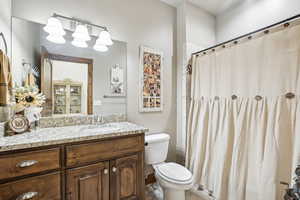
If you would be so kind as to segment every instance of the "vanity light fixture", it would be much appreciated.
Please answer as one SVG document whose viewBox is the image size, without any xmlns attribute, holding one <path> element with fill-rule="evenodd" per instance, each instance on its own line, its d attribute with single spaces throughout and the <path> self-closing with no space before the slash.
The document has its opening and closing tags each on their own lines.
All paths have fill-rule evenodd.
<svg viewBox="0 0 300 200">
<path fill-rule="evenodd" d="M 108 51 L 108 47 L 107 46 L 102 44 L 97 44 L 97 42 L 94 46 L 94 50 L 101 52 L 105 52 Z"/>
<path fill-rule="evenodd" d="M 74 46 L 82 48 L 87 48 L 88 46 L 87 42 L 85 41 L 74 38 L 75 39 L 71 42 L 73 46 Z"/>
<path fill-rule="evenodd" d="M 61 21 L 54 17 L 50 17 L 52 18 L 49 18 L 47 24 L 44 28 L 44 32 L 45 31 L 50 34 L 47 36 L 47 40 L 58 44 L 62 44 L 66 42 L 63 36 L 66 34 L 61 23 Z"/>
<path fill-rule="evenodd" d="M 76 30 L 75 31 L 72 35 L 74 39 L 72 42 L 73 45 L 77 47 L 85 48 L 88 47 L 88 46 L 86 42 L 90 40 L 91 40 L 91 38 L 88 32 L 88 30 L 86 26 L 84 25 L 80 24 L 76 26 Z"/>
<path fill-rule="evenodd" d="M 47 40 L 57 44 L 64 44 L 66 42 L 63 36 L 58 35 L 54 35 L 50 34 L 46 37 Z"/>
<path fill-rule="evenodd" d="M 73 38 L 72 45 L 77 46 L 75 47 L 87 48 L 88 46 L 87 41 L 91 41 L 91 36 L 89 33 L 89 29 L 91 33 L 93 32 L 92 28 L 97 28 L 101 30 L 99 35 L 93 48 L 97 51 L 104 52 L 108 51 L 108 47 L 106 46 L 110 46 L 113 45 L 113 41 L 112 41 L 110 33 L 108 31 L 107 27 L 101 26 L 84 21 L 80 19 L 68 17 L 61 15 L 56 14 L 54 13 L 52 17 L 48 19 L 48 23 L 47 24 L 44 28 L 45 31 L 49 33 L 49 35 L 47 38 L 49 41 L 57 43 L 65 43 L 65 40 L 63 36 L 65 35 L 65 31 L 64 30 L 61 21 L 57 18 L 59 18 L 70 21 L 73 26 L 75 24 L 73 31 L 75 29 L 74 33 L 72 34 Z"/>
<path fill-rule="evenodd" d="M 113 45 L 113 42 L 111 38 L 110 33 L 106 30 L 102 31 L 101 31 L 98 38 L 96 43 L 104 45 L 109 46 Z"/>
<path fill-rule="evenodd" d="M 113 45 L 113 40 L 112 42 L 111 37 L 108 31 L 106 30 L 102 31 L 101 31 L 99 35 L 97 41 L 96 39 L 96 44 L 94 45 L 94 49 L 97 51 L 104 52 L 108 51 L 108 47 L 106 46 L 110 46 Z"/>
</svg>

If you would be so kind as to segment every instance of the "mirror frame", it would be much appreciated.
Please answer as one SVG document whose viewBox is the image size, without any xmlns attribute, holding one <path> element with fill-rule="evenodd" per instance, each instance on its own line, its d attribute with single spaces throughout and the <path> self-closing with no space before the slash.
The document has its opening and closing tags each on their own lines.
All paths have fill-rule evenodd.
<svg viewBox="0 0 300 200">
<path fill-rule="evenodd" d="M 42 54 L 41 59 L 42 63 L 41 68 L 41 92 L 46 95 L 46 102 L 52 109 L 52 69 L 46 69 L 46 67 L 44 64 L 44 59 L 47 58 L 53 60 L 63 61 L 76 63 L 87 64 L 88 64 L 88 81 L 87 102 L 87 114 L 92 116 L 93 112 L 93 59 L 84 58 L 68 56 L 64 55 L 54 54 L 48 53 L 45 48 L 46 47 L 42 47 Z M 51 77 L 50 80 L 46 81 L 47 77 Z M 50 92 L 46 90 L 50 89 L 51 88 Z M 51 112 L 53 116 L 52 110 L 51 108 Z"/>
</svg>

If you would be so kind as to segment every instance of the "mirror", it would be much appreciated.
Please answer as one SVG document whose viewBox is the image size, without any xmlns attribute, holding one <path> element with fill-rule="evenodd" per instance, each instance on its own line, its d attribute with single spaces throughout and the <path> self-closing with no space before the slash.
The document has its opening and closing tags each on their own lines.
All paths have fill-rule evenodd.
<svg viewBox="0 0 300 200">
<path fill-rule="evenodd" d="M 64 36 L 66 43 L 62 44 L 58 44 L 51 42 L 47 39 L 48 34 L 43 29 L 45 25 L 33 22 L 16 17 L 12 17 L 12 69 L 14 77 L 14 82 L 17 87 L 26 84 L 38 86 L 47 99 L 43 109 L 42 116 L 61 115 L 98 114 L 102 115 L 117 114 L 126 114 L 126 79 L 127 47 L 126 42 L 117 41 L 113 41 L 114 43 L 107 52 L 100 52 L 93 49 L 93 44 L 95 44 L 97 34 L 90 30 L 91 38 L 87 48 L 80 48 L 72 45 L 73 36 L 72 38 L 73 31 L 65 27 L 66 35 Z"/>
<path fill-rule="evenodd" d="M 56 115 L 85 114 L 93 114 L 93 100 L 92 96 L 93 82 L 93 59 L 80 58 L 48 53 L 45 47 L 42 47 L 41 66 L 41 90 L 45 95 L 47 99 L 43 112 L 46 116 L 51 114 Z"/>
</svg>

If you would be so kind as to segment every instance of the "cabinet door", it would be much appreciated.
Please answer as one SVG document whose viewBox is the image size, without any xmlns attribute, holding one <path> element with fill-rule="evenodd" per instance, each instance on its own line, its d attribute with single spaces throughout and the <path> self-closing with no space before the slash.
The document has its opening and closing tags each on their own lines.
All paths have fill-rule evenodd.
<svg viewBox="0 0 300 200">
<path fill-rule="evenodd" d="M 109 200 L 109 162 L 103 162 L 96 164 L 87 166 L 79 168 L 67 170 L 67 200 Z"/>
<path fill-rule="evenodd" d="M 111 192 L 111 200 L 144 200 L 144 184 L 143 161 L 143 153 L 137 153 L 137 154 L 130 156 L 117 159 L 111 162 Z"/>
</svg>

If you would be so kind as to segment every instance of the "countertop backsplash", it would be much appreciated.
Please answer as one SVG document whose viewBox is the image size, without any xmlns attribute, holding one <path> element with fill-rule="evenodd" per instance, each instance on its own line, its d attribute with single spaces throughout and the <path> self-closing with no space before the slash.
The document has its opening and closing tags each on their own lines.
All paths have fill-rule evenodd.
<svg viewBox="0 0 300 200">
<path fill-rule="evenodd" d="M 44 128 L 72 126 L 87 125 L 99 125 L 107 123 L 118 122 L 124 122 L 128 119 L 127 118 L 125 114 L 113 114 L 109 115 L 103 115 L 105 116 L 99 115 L 84 115 L 64 116 L 60 116 L 44 117 L 40 119 L 38 124 L 38 128 Z M 6 127 L 6 123 L 1 121 L 0 126 L 0 137 L 4 137 L 5 135 Z"/>
<path fill-rule="evenodd" d="M 60 117 L 62 116 L 52 117 L 45 117 L 40 119 L 38 128 L 42 128 L 60 127 L 69 126 L 88 125 L 92 124 L 97 125 L 114 122 L 122 122 L 126 121 L 126 115 L 122 114 L 113 114 L 111 115 L 104 115 L 106 116 L 98 115 L 82 115 L 66 116 Z"/>
</svg>

